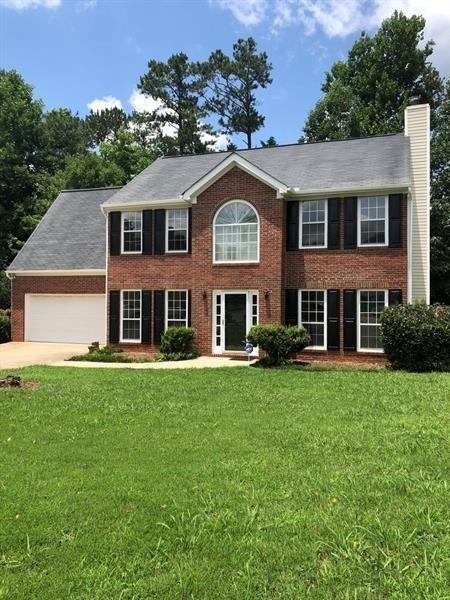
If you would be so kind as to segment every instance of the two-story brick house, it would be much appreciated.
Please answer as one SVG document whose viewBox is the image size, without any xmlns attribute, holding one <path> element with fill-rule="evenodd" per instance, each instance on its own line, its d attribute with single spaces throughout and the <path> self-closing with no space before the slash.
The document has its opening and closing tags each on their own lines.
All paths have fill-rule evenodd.
<svg viewBox="0 0 450 600">
<path fill-rule="evenodd" d="M 305 325 L 311 336 L 310 352 L 335 358 L 376 356 L 381 350 L 379 327 L 381 312 L 388 303 L 429 299 L 429 106 L 421 105 L 406 109 L 404 134 L 188 156 L 160 158 L 122 188 L 63 191 L 7 271 L 12 280 L 12 340 L 86 342 L 98 340 L 148 352 L 157 352 L 162 332 L 172 325 L 191 325 L 196 328 L 199 348 L 205 354 L 241 353 L 247 330 L 255 323 L 285 323 Z"/>
</svg>

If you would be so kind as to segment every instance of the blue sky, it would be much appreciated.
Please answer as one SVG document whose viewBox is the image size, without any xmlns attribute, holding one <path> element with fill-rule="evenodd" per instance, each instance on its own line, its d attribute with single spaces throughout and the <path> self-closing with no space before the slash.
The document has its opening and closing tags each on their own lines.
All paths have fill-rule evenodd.
<svg viewBox="0 0 450 600">
<path fill-rule="evenodd" d="M 148 59 L 165 60 L 171 54 L 182 51 L 194 60 L 206 59 L 211 51 L 219 47 L 231 54 L 232 44 L 237 38 L 252 35 L 257 40 L 259 48 L 266 51 L 273 64 L 273 84 L 260 94 L 261 110 L 266 116 L 265 128 L 255 135 L 255 142 L 274 134 L 279 143 L 296 142 L 308 112 L 320 96 L 320 87 L 324 73 L 335 60 L 343 57 L 363 28 L 371 31 L 396 8 L 425 15 L 428 20 L 427 35 L 434 37 L 438 45 L 435 61 L 443 74 L 448 74 L 450 65 L 450 2 L 442 0 L 193 0 L 128 0 L 0 0 L 0 62 L 2 67 L 17 69 L 35 89 L 35 96 L 42 98 L 47 108 L 63 106 L 85 115 L 89 105 L 101 106 L 98 101 L 115 104 L 121 103 L 126 110 L 143 105 L 143 99 L 133 95 L 140 75 L 145 73 Z M 242 141 L 236 137 L 235 142 L 241 147 Z"/>
</svg>

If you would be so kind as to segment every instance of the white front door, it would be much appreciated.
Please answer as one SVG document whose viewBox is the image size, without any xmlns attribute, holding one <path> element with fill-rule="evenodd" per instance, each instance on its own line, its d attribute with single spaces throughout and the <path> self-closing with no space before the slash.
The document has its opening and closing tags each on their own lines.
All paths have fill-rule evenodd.
<svg viewBox="0 0 450 600">
<path fill-rule="evenodd" d="M 104 294 L 96 295 L 82 294 L 66 295 L 26 294 L 25 299 L 25 341 L 72 343 L 90 343 L 94 341 L 105 343 L 105 304 L 106 298 Z"/>
<path fill-rule="evenodd" d="M 251 327 L 258 323 L 258 292 L 253 290 L 221 290 L 213 292 L 213 353 L 217 354 L 228 353 L 243 353 L 246 340 L 246 336 Z M 255 348 L 252 355 L 257 355 L 257 349 Z"/>
</svg>

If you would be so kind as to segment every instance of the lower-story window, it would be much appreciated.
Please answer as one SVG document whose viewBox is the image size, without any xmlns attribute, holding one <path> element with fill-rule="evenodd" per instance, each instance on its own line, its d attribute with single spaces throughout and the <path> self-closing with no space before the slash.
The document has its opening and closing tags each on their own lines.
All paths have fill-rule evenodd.
<svg viewBox="0 0 450 600">
<path fill-rule="evenodd" d="M 383 351 L 380 334 L 381 320 L 381 315 L 388 303 L 388 294 L 387 290 L 358 290 L 358 350 L 363 351 Z"/>
<path fill-rule="evenodd" d="M 141 342 L 141 290 L 123 290 L 121 293 L 121 337 L 120 335 L 121 342 Z"/>
<path fill-rule="evenodd" d="M 327 344 L 326 337 L 326 294 L 325 290 L 299 290 L 299 325 L 303 326 L 308 332 L 311 338 L 311 342 L 308 348 L 313 349 L 325 349 Z"/>
<path fill-rule="evenodd" d="M 166 290 L 166 319 L 165 328 L 174 327 L 187 327 L 188 323 L 188 295 L 187 290 Z"/>
</svg>

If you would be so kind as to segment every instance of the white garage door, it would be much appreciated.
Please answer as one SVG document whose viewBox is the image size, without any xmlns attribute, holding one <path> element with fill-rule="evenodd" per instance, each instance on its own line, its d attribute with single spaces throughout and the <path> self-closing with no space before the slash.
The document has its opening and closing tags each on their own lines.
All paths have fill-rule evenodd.
<svg viewBox="0 0 450 600">
<path fill-rule="evenodd" d="M 39 342 L 86 343 L 97 341 L 105 344 L 105 295 L 26 295 L 25 304 L 25 340 Z"/>
</svg>

